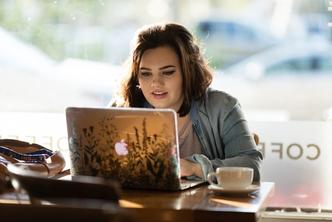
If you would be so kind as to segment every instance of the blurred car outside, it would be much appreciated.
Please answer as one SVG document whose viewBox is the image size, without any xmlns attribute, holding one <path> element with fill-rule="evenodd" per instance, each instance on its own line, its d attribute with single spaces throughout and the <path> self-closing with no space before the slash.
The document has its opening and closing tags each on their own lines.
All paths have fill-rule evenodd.
<svg viewBox="0 0 332 222">
<path fill-rule="evenodd" d="M 115 78 L 114 73 L 119 73 L 120 68 L 104 63 L 75 59 L 68 59 L 58 63 L 33 45 L 23 41 L 11 33 L 0 27 L 0 74 L 1 78 L 0 99 L 0 112 L 64 112 L 65 108 L 69 106 L 105 106 L 111 98 L 114 90 Z"/>
<path fill-rule="evenodd" d="M 33 73 L 37 74 L 50 69 L 56 62 L 50 58 L 37 48 L 31 45 L 24 42 L 12 34 L 1 27 L 0 28 L 0 71 L 7 69 L 19 71 L 23 71 L 26 73 Z"/>
<path fill-rule="evenodd" d="M 85 60 L 72 58 L 68 58 L 55 66 L 52 72 L 48 77 L 53 80 L 65 83 L 69 86 L 81 93 L 87 97 L 93 98 L 97 101 L 103 106 L 108 104 L 110 100 L 115 93 L 119 86 L 122 74 L 124 73 L 124 68 L 120 65 L 115 65 L 108 63 L 96 61 Z"/>
<path fill-rule="evenodd" d="M 281 40 L 271 32 L 268 26 L 261 21 L 254 21 L 244 18 L 235 18 L 212 17 L 204 19 L 197 22 L 196 29 L 197 38 L 203 43 L 207 55 L 210 59 L 212 65 L 218 68 L 225 67 L 242 59 L 279 43 Z"/>
<path fill-rule="evenodd" d="M 273 113 L 280 113 L 291 120 L 322 120 L 327 109 L 332 106 L 332 46 L 331 42 L 321 39 L 306 39 L 301 41 L 284 43 L 249 57 L 223 70 L 217 71 L 213 83 L 214 87 L 225 91 L 238 98 L 243 108 L 249 112 L 258 112 L 264 119 L 264 114 Z"/>
</svg>

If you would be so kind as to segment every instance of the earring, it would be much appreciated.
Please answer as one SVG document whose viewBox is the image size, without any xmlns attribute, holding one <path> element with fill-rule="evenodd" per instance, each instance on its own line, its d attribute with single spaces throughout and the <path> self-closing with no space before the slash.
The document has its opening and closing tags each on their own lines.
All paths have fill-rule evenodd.
<svg viewBox="0 0 332 222">
<path fill-rule="evenodd" d="M 141 89 L 141 86 L 138 84 L 135 86 L 139 89 Z"/>
</svg>

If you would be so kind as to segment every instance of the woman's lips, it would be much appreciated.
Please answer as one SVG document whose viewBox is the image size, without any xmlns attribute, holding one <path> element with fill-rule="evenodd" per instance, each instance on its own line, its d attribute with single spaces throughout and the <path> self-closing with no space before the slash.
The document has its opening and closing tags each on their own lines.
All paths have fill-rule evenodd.
<svg viewBox="0 0 332 222">
<path fill-rule="evenodd" d="M 166 97 L 167 96 L 167 92 L 153 92 L 151 93 L 154 98 L 158 99 L 162 99 Z"/>
</svg>

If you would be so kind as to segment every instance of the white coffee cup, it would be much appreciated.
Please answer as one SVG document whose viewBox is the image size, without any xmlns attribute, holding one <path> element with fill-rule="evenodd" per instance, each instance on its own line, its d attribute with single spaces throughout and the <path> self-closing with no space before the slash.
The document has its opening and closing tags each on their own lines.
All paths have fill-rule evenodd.
<svg viewBox="0 0 332 222">
<path fill-rule="evenodd" d="M 252 168 L 244 167 L 220 167 L 216 169 L 216 172 L 213 172 L 209 173 L 207 178 L 209 183 L 213 185 L 216 185 L 226 189 L 244 189 L 251 185 L 253 180 L 253 170 Z M 216 178 L 217 182 L 217 183 L 214 182 L 214 178 Z"/>
</svg>

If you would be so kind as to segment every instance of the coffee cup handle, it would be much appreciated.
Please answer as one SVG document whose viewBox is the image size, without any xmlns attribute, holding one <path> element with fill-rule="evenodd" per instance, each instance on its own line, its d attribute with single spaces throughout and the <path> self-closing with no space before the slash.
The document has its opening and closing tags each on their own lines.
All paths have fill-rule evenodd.
<svg viewBox="0 0 332 222">
<path fill-rule="evenodd" d="M 218 184 L 213 182 L 213 178 L 216 177 L 216 173 L 214 172 L 210 172 L 212 173 L 208 173 L 207 178 L 207 179 L 209 183 L 209 184 L 214 185 L 218 185 Z"/>
</svg>

